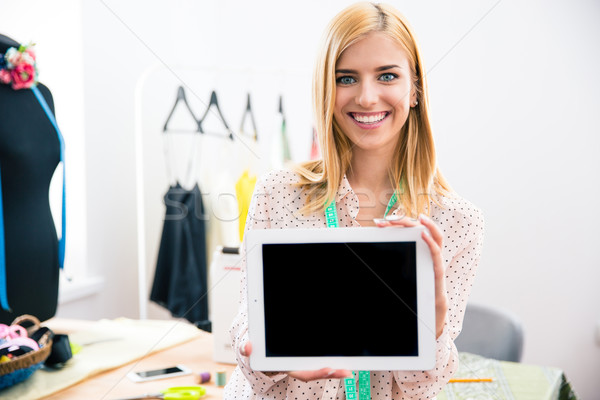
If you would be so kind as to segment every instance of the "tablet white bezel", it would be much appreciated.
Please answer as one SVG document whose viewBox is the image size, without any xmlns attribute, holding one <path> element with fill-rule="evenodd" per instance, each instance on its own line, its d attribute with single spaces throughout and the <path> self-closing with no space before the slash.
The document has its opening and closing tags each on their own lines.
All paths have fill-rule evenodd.
<svg viewBox="0 0 600 400">
<path fill-rule="evenodd" d="M 278 229 L 252 230 L 247 233 L 246 241 L 249 337 L 253 347 L 249 362 L 253 370 L 263 371 L 315 370 L 327 367 L 337 369 L 364 370 L 427 370 L 433 368 L 435 364 L 435 294 L 433 264 L 429 247 L 421 237 L 424 227 L 419 226 L 412 228 L 395 227 L 377 228 L 296 229 Z M 396 356 L 382 357 L 267 357 L 265 344 L 264 295 L 262 259 L 262 245 L 281 243 L 324 243 L 377 242 L 416 242 L 417 280 L 417 302 L 418 356 L 400 357 Z M 323 312 L 330 312 L 324 308 Z"/>
</svg>

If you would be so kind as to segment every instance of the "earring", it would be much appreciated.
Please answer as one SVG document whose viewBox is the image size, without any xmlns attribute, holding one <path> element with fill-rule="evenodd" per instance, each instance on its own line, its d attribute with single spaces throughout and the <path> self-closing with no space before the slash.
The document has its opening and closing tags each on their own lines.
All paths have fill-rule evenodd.
<svg viewBox="0 0 600 400">
<path fill-rule="evenodd" d="M 416 107 L 418 104 L 418 100 L 415 100 L 415 102 L 413 106 L 414 107 Z"/>
</svg>

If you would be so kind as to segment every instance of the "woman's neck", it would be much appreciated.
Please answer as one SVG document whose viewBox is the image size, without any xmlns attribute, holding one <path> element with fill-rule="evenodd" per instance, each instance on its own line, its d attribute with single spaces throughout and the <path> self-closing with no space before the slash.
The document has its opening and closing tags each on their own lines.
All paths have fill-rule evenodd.
<svg viewBox="0 0 600 400">
<path fill-rule="evenodd" d="M 378 154 L 362 152 L 354 152 L 351 163 L 351 167 L 347 174 L 347 177 L 352 187 L 355 188 L 367 189 L 376 193 L 382 191 L 393 189 L 389 176 L 389 168 L 391 164 L 391 155 Z"/>
<path fill-rule="evenodd" d="M 351 167 L 347 174 L 348 181 L 357 197 L 359 204 L 359 211 L 356 217 L 357 222 L 362 226 L 375 226 L 373 218 L 382 218 L 386 213 L 387 206 L 390 199 L 395 188 L 393 186 L 389 176 L 389 167 L 391 164 L 391 155 L 386 156 L 380 153 L 367 152 L 354 152 L 352 158 Z"/>
</svg>

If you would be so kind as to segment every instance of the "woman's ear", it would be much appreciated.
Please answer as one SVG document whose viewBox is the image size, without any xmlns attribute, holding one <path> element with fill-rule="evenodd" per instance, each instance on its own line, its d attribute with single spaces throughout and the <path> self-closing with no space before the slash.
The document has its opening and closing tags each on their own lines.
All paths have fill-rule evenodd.
<svg viewBox="0 0 600 400">
<path fill-rule="evenodd" d="M 411 90 L 410 101 L 410 107 L 415 107 L 418 103 L 417 91 L 416 88 L 413 87 Z"/>
</svg>

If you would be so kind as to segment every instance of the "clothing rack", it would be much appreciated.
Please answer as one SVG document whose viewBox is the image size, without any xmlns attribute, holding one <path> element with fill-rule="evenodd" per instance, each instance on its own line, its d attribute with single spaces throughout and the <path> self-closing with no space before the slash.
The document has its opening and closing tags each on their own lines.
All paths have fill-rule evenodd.
<svg viewBox="0 0 600 400">
<path fill-rule="evenodd" d="M 290 79 L 307 78 L 310 82 L 310 71 L 294 69 L 277 69 L 265 68 L 261 69 L 226 67 L 174 65 L 167 68 L 162 64 L 157 64 L 146 69 L 136 83 L 135 94 L 135 147 L 137 232 L 137 264 L 138 286 L 139 319 L 146 319 L 148 315 L 149 289 L 148 275 L 147 238 L 148 226 L 145 215 L 147 207 L 145 196 L 146 186 L 144 179 L 144 138 L 145 126 L 144 91 L 151 85 L 156 85 L 156 80 L 160 81 L 160 76 L 167 76 L 169 81 L 175 81 L 175 85 L 171 86 L 164 92 L 164 96 L 171 96 L 178 86 L 184 87 L 187 93 L 193 93 L 196 98 L 201 98 L 193 92 L 193 88 L 180 78 L 179 72 L 193 73 L 199 76 L 209 76 L 217 74 L 226 74 L 252 76 L 269 76 L 279 82 L 279 86 L 283 88 Z M 247 90 L 240 90 L 239 95 L 246 99 Z M 204 103 L 205 99 L 201 99 L 208 112 L 208 104 Z M 182 133 L 191 133 L 191 131 L 181 130 Z M 169 110 L 165 109 L 162 119 Z M 178 132 L 180 130 L 174 129 L 170 133 Z M 240 117 L 244 109 L 239 109 Z M 222 96 L 219 92 L 219 101 Z M 253 98 L 253 104 L 257 101 Z M 209 253 L 214 249 L 208 249 Z M 234 125 L 238 125 L 236 120 Z"/>
</svg>

